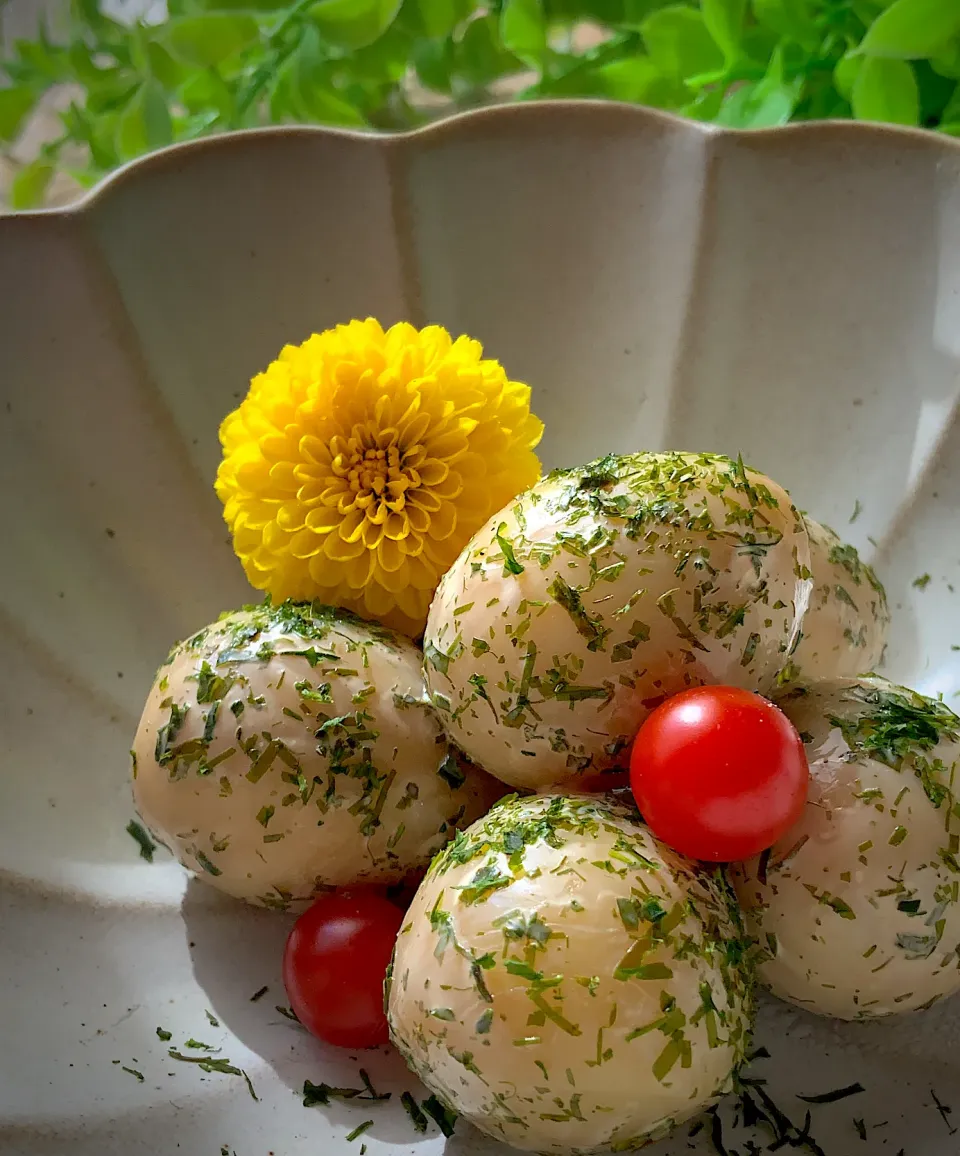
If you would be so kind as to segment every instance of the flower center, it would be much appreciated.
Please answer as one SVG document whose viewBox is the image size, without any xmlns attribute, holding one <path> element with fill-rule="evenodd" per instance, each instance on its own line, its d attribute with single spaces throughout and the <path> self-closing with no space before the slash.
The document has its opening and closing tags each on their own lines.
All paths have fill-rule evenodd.
<svg viewBox="0 0 960 1156">
<path fill-rule="evenodd" d="M 420 475 L 411 463 L 423 457 L 421 446 L 414 446 L 405 452 L 394 441 L 383 448 L 377 444 L 378 439 L 374 430 L 366 429 L 358 436 L 347 438 L 346 451 L 336 455 L 333 461 L 333 470 L 349 487 L 350 492 L 344 505 L 365 511 L 369 517 L 378 520 L 389 512 L 399 513 L 405 508 L 407 492 L 421 485 Z"/>
</svg>

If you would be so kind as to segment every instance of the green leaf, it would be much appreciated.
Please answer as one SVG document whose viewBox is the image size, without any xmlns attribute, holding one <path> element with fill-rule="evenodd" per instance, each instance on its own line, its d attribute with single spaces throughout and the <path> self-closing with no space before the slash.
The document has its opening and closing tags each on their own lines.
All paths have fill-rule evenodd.
<svg viewBox="0 0 960 1156">
<path fill-rule="evenodd" d="M 154 80 L 146 80 L 120 116 L 116 132 L 116 151 L 121 160 L 127 160 L 167 144 L 172 140 L 172 127 L 169 110 L 162 88 Z"/>
<path fill-rule="evenodd" d="M 705 25 L 714 42 L 720 47 L 728 64 L 736 60 L 740 53 L 746 7 L 746 0 L 701 0 L 701 9 Z"/>
<path fill-rule="evenodd" d="M 624 0 L 622 16 L 615 22 L 621 27 L 630 29 L 641 30 L 643 24 L 652 13 L 663 6 L 662 0 Z"/>
<path fill-rule="evenodd" d="M 42 202 L 55 170 L 53 165 L 43 159 L 37 159 L 21 168 L 12 181 L 9 194 L 11 207 L 16 210 L 30 209 L 39 206 Z"/>
<path fill-rule="evenodd" d="M 756 129 L 773 127 L 788 123 L 798 102 L 803 84 L 802 76 L 787 82 L 784 76 L 782 49 L 778 47 L 773 54 L 764 78 L 755 84 L 747 83 L 729 93 L 715 119 L 715 123 L 732 127 Z"/>
<path fill-rule="evenodd" d="M 634 103 L 649 102 L 649 98 L 655 89 L 663 86 L 663 79 L 658 68 L 650 58 L 642 54 L 638 54 L 627 59 L 612 61 L 593 70 L 591 75 L 595 78 L 598 94 L 616 100 Z"/>
<path fill-rule="evenodd" d="M 500 77 L 523 69 L 523 63 L 503 48 L 500 42 L 497 18 L 492 14 L 472 21 L 467 25 L 459 41 L 455 45 L 455 59 L 456 69 L 466 81 L 477 86 L 483 86 Z"/>
<path fill-rule="evenodd" d="M 960 31 L 960 4 L 953 0 L 897 0 L 880 14 L 869 28 L 860 45 L 861 51 L 869 56 L 905 60 L 926 58 L 945 48 Z"/>
<path fill-rule="evenodd" d="M 847 100 L 851 100 L 855 83 L 865 58 L 861 55 L 849 52 L 838 61 L 834 69 L 834 83 L 838 92 Z"/>
<path fill-rule="evenodd" d="M 107 112 L 120 111 L 136 93 L 141 82 L 135 74 L 124 69 L 117 68 L 105 70 L 96 86 L 88 89 L 86 105 L 88 112 L 95 117 Z"/>
<path fill-rule="evenodd" d="M 707 122 L 714 122 L 720 113 L 724 96 L 723 90 L 719 85 L 700 92 L 693 102 L 681 108 L 682 114 L 696 120 Z"/>
<path fill-rule="evenodd" d="M 308 119 L 327 124 L 363 127 L 367 124 L 359 110 L 334 89 L 331 80 L 330 63 L 317 28 L 311 25 L 305 29 L 296 58 L 296 81 L 300 107 L 305 111 Z"/>
<path fill-rule="evenodd" d="M 259 39 L 260 29 L 255 16 L 240 12 L 213 12 L 204 14 L 173 19 L 163 29 L 162 34 L 165 45 L 173 56 L 188 64 L 200 67 L 215 67 L 237 55 Z"/>
<path fill-rule="evenodd" d="M 356 49 L 372 43 L 390 26 L 400 10 L 401 0 L 320 0 L 308 10 L 309 18 L 315 23 L 324 38 L 329 44 L 346 49 Z"/>
<path fill-rule="evenodd" d="M 18 63 L 22 66 L 19 76 L 28 75 L 39 81 L 54 82 L 69 80 L 71 72 L 67 48 L 55 46 L 50 40 L 47 33 L 45 19 L 41 16 L 36 40 L 17 40 L 14 44 L 14 58 L 9 64 L 5 62 L 3 68 L 13 77 L 11 66 Z"/>
<path fill-rule="evenodd" d="M 397 22 L 418 37 L 437 38 L 446 37 L 451 33 L 474 12 L 476 6 L 473 0 L 404 0 Z"/>
<path fill-rule="evenodd" d="M 500 17 L 500 34 L 504 47 L 518 58 L 539 71 L 543 68 L 547 47 L 547 32 L 542 0 L 505 0 Z"/>
<path fill-rule="evenodd" d="M 954 80 L 941 76 L 932 69 L 928 61 L 918 61 L 912 64 L 918 87 L 920 107 L 920 125 L 935 126 L 941 119 L 956 86 Z"/>
<path fill-rule="evenodd" d="M 277 71 L 268 87 L 269 95 L 269 116 L 271 123 L 280 124 L 305 118 L 305 111 L 301 108 L 297 78 L 297 60 L 293 58 L 286 61 Z"/>
<path fill-rule="evenodd" d="M 952 79 L 960 79 L 960 40 L 956 40 L 930 56 L 930 64 L 934 71 L 944 77 Z"/>
<path fill-rule="evenodd" d="M 908 61 L 869 56 L 864 62 L 855 81 L 852 97 L 853 114 L 857 120 L 886 122 L 904 125 L 917 125 L 919 121 L 919 92 L 913 71 Z"/>
<path fill-rule="evenodd" d="M 942 115 L 941 130 L 946 131 L 946 126 L 952 123 L 960 121 L 960 84 L 957 84 L 952 95 L 943 110 Z"/>
<path fill-rule="evenodd" d="M 24 86 L 0 88 L 0 142 L 7 143 L 11 142 L 17 137 L 24 122 L 36 103 L 37 97 L 32 90 Z"/>
<path fill-rule="evenodd" d="M 67 52 L 67 58 L 75 80 L 88 87 L 96 87 L 100 82 L 105 74 L 109 74 L 110 69 L 98 67 L 93 59 L 93 54 L 87 44 L 81 40 L 77 40 L 69 45 Z"/>
<path fill-rule="evenodd" d="M 753 11 L 758 24 L 784 39 L 792 39 L 812 53 L 818 51 L 822 37 L 811 11 L 808 0 L 752 0 Z"/>
<path fill-rule="evenodd" d="M 452 93 L 452 76 L 455 65 L 454 47 L 449 37 L 442 40 L 421 40 L 414 43 L 412 57 L 415 70 L 420 83 L 427 88 L 446 95 Z"/>
<path fill-rule="evenodd" d="M 184 80 L 184 70 L 171 55 L 163 45 L 154 40 L 149 40 L 145 46 L 146 63 L 149 74 L 167 90 L 173 90 Z"/>
<path fill-rule="evenodd" d="M 205 11 L 217 11 L 221 10 L 236 11 L 245 11 L 282 14 L 284 9 L 289 9 L 291 5 L 291 0 L 189 0 L 185 5 L 184 0 L 178 0 L 181 6 L 194 9 L 199 8 Z"/>
<path fill-rule="evenodd" d="M 194 115 L 214 110 L 221 116 L 228 119 L 233 115 L 235 104 L 234 96 L 230 88 L 216 70 L 209 69 L 191 74 L 178 90 L 178 99 L 190 114 Z"/>
<path fill-rule="evenodd" d="M 382 90 L 370 86 L 391 85 L 397 84 L 405 78 L 409 68 L 414 38 L 410 32 L 395 22 L 381 37 L 371 44 L 350 54 L 341 61 L 341 70 L 336 76 L 344 82 L 348 79 L 367 86 L 369 92 L 380 94 Z"/>
<path fill-rule="evenodd" d="M 649 56 L 662 74 L 677 80 L 718 71 L 724 66 L 724 55 L 712 38 L 700 12 L 681 6 L 671 6 L 654 13 L 643 23 L 642 32 Z"/>
</svg>

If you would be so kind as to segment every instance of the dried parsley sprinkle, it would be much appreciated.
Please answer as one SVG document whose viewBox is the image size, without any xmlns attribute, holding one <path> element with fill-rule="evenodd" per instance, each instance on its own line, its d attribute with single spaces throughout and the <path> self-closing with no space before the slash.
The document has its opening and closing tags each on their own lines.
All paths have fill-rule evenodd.
<svg viewBox="0 0 960 1156">
<path fill-rule="evenodd" d="M 164 1042 L 169 1041 L 172 1037 L 172 1033 L 158 1026 L 156 1029 L 156 1034 L 159 1039 Z"/>
<path fill-rule="evenodd" d="M 266 984 L 258 990 L 250 997 L 250 1002 L 256 1002 L 264 996 L 268 992 L 269 988 Z"/>
<path fill-rule="evenodd" d="M 418 1133 L 425 1133 L 428 1125 L 427 1117 L 421 1109 L 413 1095 L 408 1091 L 404 1091 L 401 1096 L 401 1103 L 411 1119 L 413 1126 Z"/>
<path fill-rule="evenodd" d="M 135 1077 L 140 1083 L 144 1082 L 145 1078 L 141 1072 L 130 1067 L 125 1066 L 121 1066 L 121 1070 Z"/>
<path fill-rule="evenodd" d="M 940 1101 L 935 1091 L 931 1087 L 931 1095 L 935 1106 L 944 1123 L 947 1127 L 950 1135 L 954 1135 L 958 1130 L 956 1127 L 952 1127 L 948 1118 L 952 1113 L 952 1108 Z"/>
<path fill-rule="evenodd" d="M 453 1135 L 458 1117 L 456 1113 L 444 1105 L 434 1094 L 422 1102 L 423 1109 L 434 1121 L 444 1136 L 449 1137 Z"/>
<path fill-rule="evenodd" d="M 150 837 L 145 827 L 136 820 L 131 820 L 126 827 L 126 832 L 138 843 L 140 857 L 152 864 L 157 845 Z"/>
<path fill-rule="evenodd" d="M 797 1098 L 809 1104 L 826 1104 L 835 1102 L 866 1091 L 862 1084 L 857 1082 L 852 1084 L 819 1094 L 807 1096 L 797 1094 Z"/>
<path fill-rule="evenodd" d="M 504 574 L 518 575 L 524 572 L 524 567 L 517 559 L 512 542 L 506 537 L 507 523 L 502 521 L 498 526 L 495 537 L 504 557 Z"/>
<path fill-rule="evenodd" d="M 923 575 L 919 576 L 912 581 L 912 586 L 920 590 L 924 590 L 930 583 L 932 579 L 930 573 L 924 573 Z"/>
<path fill-rule="evenodd" d="M 214 864 L 202 850 L 196 851 L 196 858 L 198 863 L 204 871 L 213 876 L 218 876 L 222 874 L 221 869 Z"/>
<path fill-rule="evenodd" d="M 346 1135 L 345 1140 L 350 1143 L 366 1132 L 374 1125 L 374 1120 L 370 1119 L 363 1122 Z"/>
<path fill-rule="evenodd" d="M 194 1057 L 185 1055 L 174 1048 L 170 1048 L 167 1053 L 171 1058 L 181 1062 L 196 1064 L 203 1072 L 236 1075 L 241 1076 L 246 1082 L 250 1094 L 254 1101 L 258 1099 L 249 1077 L 245 1071 L 231 1064 L 228 1059 L 209 1056 L 198 1056 Z"/>
</svg>

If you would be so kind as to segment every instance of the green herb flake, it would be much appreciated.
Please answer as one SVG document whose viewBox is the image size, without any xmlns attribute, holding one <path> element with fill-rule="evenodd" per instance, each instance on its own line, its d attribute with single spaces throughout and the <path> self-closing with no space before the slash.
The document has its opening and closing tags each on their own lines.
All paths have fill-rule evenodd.
<svg viewBox="0 0 960 1156">
<path fill-rule="evenodd" d="M 126 832 L 138 843 L 140 857 L 152 864 L 157 845 L 151 838 L 145 827 L 136 820 L 131 820 L 126 827 Z"/>
<path fill-rule="evenodd" d="M 360 1124 L 347 1134 L 345 1138 L 346 1142 L 352 1142 L 369 1130 L 374 1124 L 374 1120 L 368 1119 Z"/>
<path fill-rule="evenodd" d="M 159 1040 L 164 1042 L 169 1041 L 172 1037 L 172 1033 L 158 1026 L 156 1029 L 156 1034 Z"/>
<path fill-rule="evenodd" d="M 807 1096 L 798 1094 L 797 1098 L 808 1104 L 826 1104 L 836 1102 L 857 1094 L 865 1092 L 863 1085 L 857 1082 L 852 1084 L 819 1094 Z"/>
<path fill-rule="evenodd" d="M 478 870 L 469 882 L 458 887 L 460 902 L 469 905 L 474 905 L 483 901 L 494 891 L 510 885 L 513 881 L 513 875 L 501 872 L 495 860 L 491 860 Z"/>
<path fill-rule="evenodd" d="M 915 588 L 919 590 L 925 590 L 932 580 L 930 573 L 925 573 L 913 580 L 912 585 Z"/>
<path fill-rule="evenodd" d="M 220 868 L 216 866 L 202 850 L 198 850 L 195 857 L 201 868 L 207 873 L 213 876 L 219 876 L 223 873 Z"/>
<path fill-rule="evenodd" d="M 587 651 L 604 651 L 606 639 L 612 631 L 602 625 L 602 619 L 591 617 L 584 608 L 580 592 L 569 584 L 558 574 L 547 588 L 547 593 L 558 603 L 571 619 L 578 633 L 586 640 Z"/>
<path fill-rule="evenodd" d="M 143 1083 L 145 1079 L 144 1075 L 139 1071 L 133 1068 L 125 1066 L 121 1066 L 121 1070 L 135 1077 L 139 1083 Z"/>
<path fill-rule="evenodd" d="M 504 574 L 518 575 L 524 572 L 524 566 L 517 560 L 513 544 L 505 535 L 507 528 L 507 522 L 500 522 L 495 537 L 504 557 Z"/>
<path fill-rule="evenodd" d="M 409 1091 L 405 1091 L 401 1094 L 400 1101 L 410 1118 L 414 1128 L 418 1133 L 422 1133 L 426 1132 L 428 1124 L 427 1118 L 414 1097 Z"/>
<path fill-rule="evenodd" d="M 437 773 L 453 790 L 459 789 L 466 781 L 466 775 L 455 755 L 448 753 L 440 763 Z"/>
<path fill-rule="evenodd" d="M 444 1105 L 434 1094 L 422 1102 L 423 1109 L 434 1121 L 444 1136 L 448 1138 L 453 1135 L 458 1117 L 456 1113 Z"/>
</svg>

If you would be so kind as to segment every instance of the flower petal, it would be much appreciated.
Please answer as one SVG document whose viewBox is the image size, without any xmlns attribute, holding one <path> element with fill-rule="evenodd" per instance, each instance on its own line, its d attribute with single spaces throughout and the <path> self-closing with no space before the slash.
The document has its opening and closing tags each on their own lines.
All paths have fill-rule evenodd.
<svg viewBox="0 0 960 1156">
<path fill-rule="evenodd" d="M 319 506 L 308 511 L 305 520 L 306 526 L 318 533 L 328 532 L 341 525 L 343 521 L 337 511 L 324 506 Z"/>
<path fill-rule="evenodd" d="M 344 541 L 352 543 L 358 542 L 361 538 L 366 521 L 366 517 L 363 511 L 354 509 L 341 518 L 333 511 L 339 523 L 339 535 Z"/>
<path fill-rule="evenodd" d="M 366 550 L 358 556 L 345 564 L 344 573 L 345 580 L 352 590 L 363 590 L 370 580 L 374 570 L 374 555 L 372 551 Z"/>
<path fill-rule="evenodd" d="M 403 565 L 405 556 L 398 543 L 388 537 L 384 536 L 379 543 L 376 551 L 377 562 L 381 569 L 392 573 L 398 570 Z"/>
<path fill-rule="evenodd" d="M 310 558 L 323 548 L 323 539 L 311 530 L 304 528 L 295 534 L 289 544 L 289 552 L 294 558 L 301 559 Z"/>
<path fill-rule="evenodd" d="M 387 538 L 396 541 L 406 538 L 410 531 L 410 519 L 408 514 L 405 512 L 391 512 L 384 525 L 384 532 Z"/>
<path fill-rule="evenodd" d="M 365 548 L 363 541 L 347 542 L 337 533 L 332 533 L 327 535 L 322 539 L 324 551 L 329 558 L 338 561 L 345 562 L 360 555 Z"/>
<path fill-rule="evenodd" d="M 445 502 L 440 509 L 431 519 L 427 532 L 429 537 L 437 541 L 441 541 L 449 537 L 455 530 L 457 523 L 457 509 L 451 502 Z"/>
<path fill-rule="evenodd" d="M 363 547 L 372 550 L 377 548 L 384 535 L 384 528 L 383 524 L 375 524 L 368 519 L 364 522 L 361 543 Z"/>
</svg>

